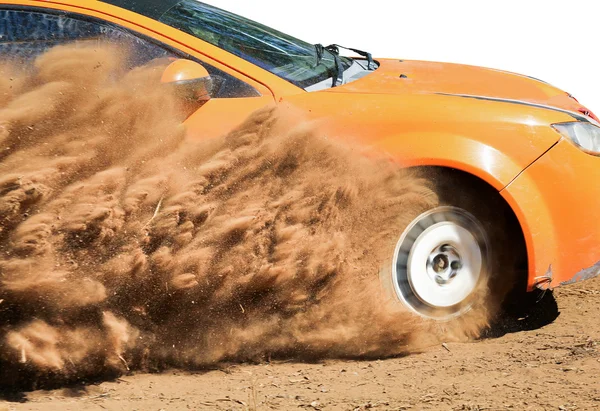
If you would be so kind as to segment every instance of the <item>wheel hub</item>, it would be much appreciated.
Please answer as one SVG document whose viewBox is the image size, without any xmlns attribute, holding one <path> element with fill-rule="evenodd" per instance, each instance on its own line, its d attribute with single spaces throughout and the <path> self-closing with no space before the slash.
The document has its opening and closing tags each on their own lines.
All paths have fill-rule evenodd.
<svg viewBox="0 0 600 411">
<path fill-rule="evenodd" d="M 457 276 L 462 265 L 461 257 L 455 247 L 449 244 L 445 244 L 433 249 L 427 261 L 427 272 L 430 277 L 435 280 L 438 285 L 446 285 L 452 281 Z"/>
</svg>

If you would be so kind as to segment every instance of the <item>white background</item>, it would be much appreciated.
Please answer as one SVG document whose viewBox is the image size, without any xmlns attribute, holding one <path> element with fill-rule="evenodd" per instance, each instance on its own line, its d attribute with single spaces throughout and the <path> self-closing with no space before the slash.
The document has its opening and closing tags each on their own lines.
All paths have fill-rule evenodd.
<svg viewBox="0 0 600 411">
<path fill-rule="evenodd" d="M 461 63 L 501 69 L 529 75 L 541 79 L 569 92 L 596 114 L 600 114 L 600 0 L 395 0 L 344 1 L 332 0 L 202 0 L 205 2 L 247 17 L 309 42 L 327 45 L 333 43 L 369 51 L 376 57 L 388 57 Z"/>
</svg>

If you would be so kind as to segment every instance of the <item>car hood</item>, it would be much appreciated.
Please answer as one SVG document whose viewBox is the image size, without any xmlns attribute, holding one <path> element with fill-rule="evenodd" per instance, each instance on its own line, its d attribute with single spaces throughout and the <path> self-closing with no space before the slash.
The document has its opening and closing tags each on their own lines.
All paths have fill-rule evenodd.
<svg viewBox="0 0 600 411">
<path fill-rule="evenodd" d="M 462 97 L 476 97 L 511 102 L 518 104 L 527 103 L 586 114 L 595 119 L 591 112 L 568 93 L 540 80 L 523 75 L 497 70 L 473 66 L 445 63 L 419 61 L 379 59 L 380 68 L 368 75 L 341 87 L 331 89 L 332 92 L 368 93 L 381 94 L 435 94 L 454 95 Z"/>
</svg>

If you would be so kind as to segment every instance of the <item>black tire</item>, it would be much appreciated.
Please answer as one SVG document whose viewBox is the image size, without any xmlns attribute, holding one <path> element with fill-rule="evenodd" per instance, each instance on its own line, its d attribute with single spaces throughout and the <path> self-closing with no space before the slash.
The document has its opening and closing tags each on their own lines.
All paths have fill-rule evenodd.
<svg viewBox="0 0 600 411">
<path fill-rule="evenodd" d="M 393 295 L 411 310 L 424 317 L 445 321 L 462 316 L 471 311 L 485 312 L 486 321 L 498 313 L 505 296 L 519 284 L 518 280 L 524 278 L 522 266 L 526 263 L 523 238 L 513 213 L 495 189 L 475 178 L 457 171 L 436 169 L 425 176 L 433 183 L 439 198 L 439 207 L 420 215 L 400 233 L 392 260 L 382 272 L 384 282 Z M 441 244 L 424 260 L 422 251 L 437 241 L 436 234 L 444 243 L 443 226 L 447 226 L 445 231 L 469 232 L 471 237 L 465 234 L 461 237 L 468 246 L 460 250 L 454 245 L 450 251 Z M 458 267 L 462 264 L 461 252 L 469 256 L 469 262 L 478 261 L 471 256 L 479 252 L 483 261 L 479 277 L 473 274 L 475 263 L 463 274 L 471 276 L 466 280 L 454 284 L 462 273 L 454 273 L 447 264 L 458 256 Z M 440 212 L 440 221 L 427 221 L 428 215 Z M 473 248 L 473 238 L 478 243 L 479 251 Z M 426 236 L 433 237 L 433 242 L 423 240 Z M 439 289 L 427 291 L 427 287 Z"/>
</svg>

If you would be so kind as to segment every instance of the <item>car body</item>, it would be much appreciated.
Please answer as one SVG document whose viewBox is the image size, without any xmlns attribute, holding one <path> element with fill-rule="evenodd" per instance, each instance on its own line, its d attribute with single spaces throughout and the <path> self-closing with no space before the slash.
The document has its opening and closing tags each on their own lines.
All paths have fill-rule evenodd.
<svg viewBox="0 0 600 411">
<path fill-rule="evenodd" d="M 583 150 L 563 133 L 558 132 L 554 124 L 577 122 L 598 126 L 596 117 L 567 93 L 539 80 L 518 74 L 464 65 L 393 59 L 375 59 L 376 70 L 366 66 L 368 59 L 344 60 L 346 65 L 361 64 L 360 75 L 336 87 L 334 75 L 320 81 L 320 87 L 301 86 L 227 49 L 160 21 L 160 16 L 180 2 L 69 0 L 53 1 L 31 0 L 0 0 L 0 10 L 27 10 L 106 22 L 141 38 L 151 40 L 171 50 L 176 50 L 232 79 L 246 85 L 251 92 L 231 98 L 214 98 L 189 117 L 186 123 L 191 137 L 204 138 L 224 134 L 242 122 L 250 113 L 268 104 L 292 105 L 301 109 L 311 118 L 318 120 L 324 133 L 375 146 L 389 153 L 404 167 L 455 169 L 493 188 L 512 210 L 523 235 L 527 258 L 527 289 L 549 288 L 600 275 L 600 156 Z"/>
</svg>

